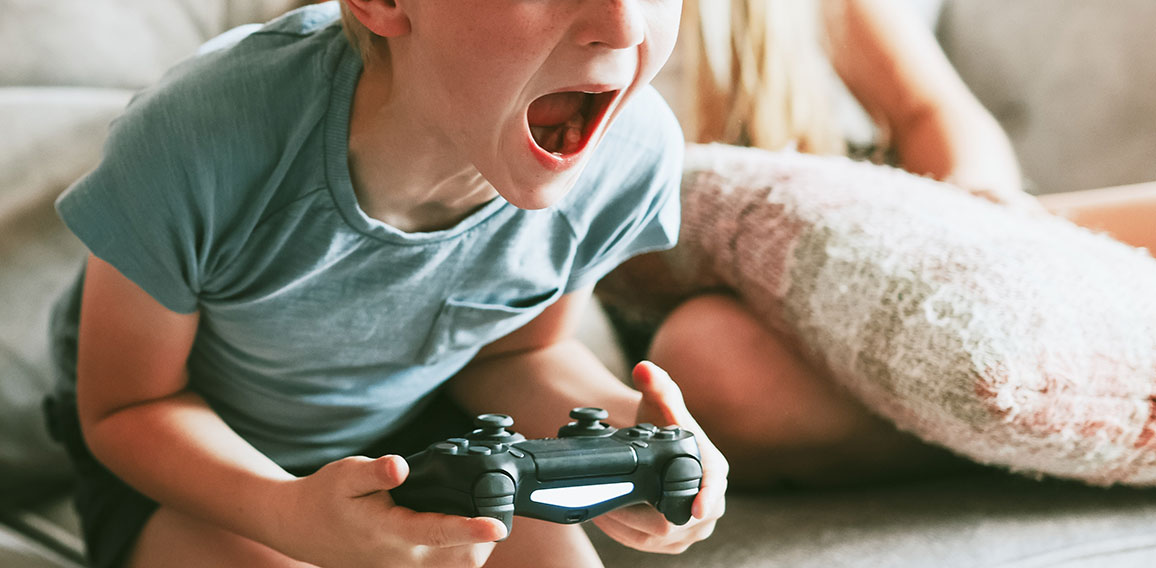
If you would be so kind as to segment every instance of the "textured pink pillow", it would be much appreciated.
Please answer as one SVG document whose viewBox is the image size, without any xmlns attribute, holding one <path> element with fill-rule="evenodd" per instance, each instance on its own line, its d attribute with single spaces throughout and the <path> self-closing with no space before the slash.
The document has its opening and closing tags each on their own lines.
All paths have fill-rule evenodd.
<svg viewBox="0 0 1156 568">
<path fill-rule="evenodd" d="M 684 228 L 676 249 L 614 272 L 599 290 L 605 301 L 636 310 L 662 310 L 690 294 L 718 286 L 734 290 L 767 325 L 789 339 L 868 406 L 903 429 L 980 462 L 1005 466 L 1017 471 L 1079 479 L 1096 484 L 1154 484 L 1156 470 L 1156 261 L 1148 254 L 1054 217 L 1020 213 L 980 200 L 950 186 L 892 169 L 848 160 L 717 146 L 691 146 L 683 184 Z"/>
</svg>

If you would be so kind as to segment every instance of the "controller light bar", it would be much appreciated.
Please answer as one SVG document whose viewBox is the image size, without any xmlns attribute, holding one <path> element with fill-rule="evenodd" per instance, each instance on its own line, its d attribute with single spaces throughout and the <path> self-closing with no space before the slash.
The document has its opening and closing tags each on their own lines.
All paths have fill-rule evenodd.
<svg viewBox="0 0 1156 568">
<path fill-rule="evenodd" d="M 530 500 L 539 503 L 567 508 L 584 508 L 632 493 L 635 487 L 633 482 L 619 482 L 615 483 L 592 485 L 565 487 L 535 490 L 530 495 Z"/>
</svg>

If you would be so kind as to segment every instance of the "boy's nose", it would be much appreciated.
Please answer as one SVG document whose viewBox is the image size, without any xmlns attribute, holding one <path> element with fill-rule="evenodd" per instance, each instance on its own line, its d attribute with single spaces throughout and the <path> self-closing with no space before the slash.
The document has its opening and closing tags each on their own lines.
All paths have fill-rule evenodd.
<svg viewBox="0 0 1156 568">
<path fill-rule="evenodd" d="M 579 42 L 583 45 L 598 45 L 616 49 L 627 49 L 641 44 L 645 37 L 645 19 L 638 0 L 587 0 L 578 35 Z"/>
</svg>

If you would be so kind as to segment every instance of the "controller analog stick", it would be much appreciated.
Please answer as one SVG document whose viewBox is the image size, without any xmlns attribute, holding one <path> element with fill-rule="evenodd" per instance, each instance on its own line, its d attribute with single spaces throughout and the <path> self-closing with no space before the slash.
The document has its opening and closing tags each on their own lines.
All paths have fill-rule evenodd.
<svg viewBox="0 0 1156 568">
<path fill-rule="evenodd" d="M 524 440 L 524 436 L 506 430 L 514 425 L 514 421 L 510 416 L 502 414 L 481 414 L 474 419 L 474 423 L 477 428 L 468 436 L 469 440 L 495 442 L 508 444 Z"/>
<path fill-rule="evenodd" d="M 616 430 L 600 421 L 605 420 L 610 416 L 605 409 L 591 407 L 580 407 L 570 411 L 569 415 L 574 421 L 559 429 L 559 437 L 593 436 L 598 437 L 611 435 Z"/>
</svg>

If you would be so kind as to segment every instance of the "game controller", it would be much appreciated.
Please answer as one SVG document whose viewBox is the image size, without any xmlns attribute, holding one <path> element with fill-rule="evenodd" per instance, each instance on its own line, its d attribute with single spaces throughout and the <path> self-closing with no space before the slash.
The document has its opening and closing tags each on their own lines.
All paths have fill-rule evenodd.
<svg viewBox="0 0 1156 568">
<path fill-rule="evenodd" d="M 660 428 L 647 424 L 617 430 L 601 421 L 608 419 L 606 410 L 588 407 L 571 410 L 570 417 L 576 420 L 559 429 L 558 437 L 531 440 L 508 430 L 515 423 L 508 415 L 486 414 L 475 418 L 476 430 L 462 438 L 450 438 L 409 457 L 410 474 L 405 482 L 390 492 L 395 503 L 418 511 L 497 518 L 511 531 L 514 515 L 567 524 L 582 522 L 618 508 L 638 503 L 651 503 L 672 523 L 682 525 L 690 519 L 692 502 L 698 494 L 703 474 L 698 446 L 693 434 L 676 426 Z"/>
</svg>

